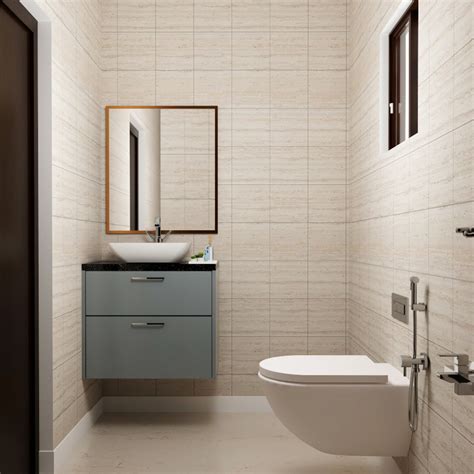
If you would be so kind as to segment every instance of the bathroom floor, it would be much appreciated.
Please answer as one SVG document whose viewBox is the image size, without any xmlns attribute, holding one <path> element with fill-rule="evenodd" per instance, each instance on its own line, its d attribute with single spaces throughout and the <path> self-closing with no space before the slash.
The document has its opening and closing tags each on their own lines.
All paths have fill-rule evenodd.
<svg viewBox="0 0 474 474">
<path fill-rule="evenodd" d="M 253 414 L 245 413 L 207 414 L 201 413 L 167 414 L 105 414 L 84 438 L 70 462 L 59 471 L 63 473 L 204 473 L 273 473 L 309 474 L 322 473 L 399 474 L 399 470 L 391 458 L 382 458 L 334 456 L 321 453 L 308 446 L 289 433 L 272 414 L 264 413 Z"/>
</svg>

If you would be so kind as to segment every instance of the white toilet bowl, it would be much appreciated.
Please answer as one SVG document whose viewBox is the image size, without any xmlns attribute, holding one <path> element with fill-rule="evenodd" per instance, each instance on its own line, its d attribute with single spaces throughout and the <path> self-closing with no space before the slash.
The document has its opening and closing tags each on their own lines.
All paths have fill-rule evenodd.
<svg viewBox="0 0 474 474">
<path fill-rule="evenodd" d="M 260 362 L 259 378 L 263 383 L 265 394 L 275 414 L 286 427 L 304 442 L 321 451 L 332 454 L 347 455 L 399 456 L 407 456 L 411 435 L 408 422 L 408 379 L 389 364 L 374 363 L 366 356 L 296 356 L 271 357 Z"/>
</svg>

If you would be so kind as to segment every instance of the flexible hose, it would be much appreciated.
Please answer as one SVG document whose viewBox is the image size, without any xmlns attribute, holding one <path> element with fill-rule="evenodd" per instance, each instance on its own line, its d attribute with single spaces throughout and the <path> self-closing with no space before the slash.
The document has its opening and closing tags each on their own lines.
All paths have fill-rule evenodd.
<svg viewBox="0 0 474 474">
<path fill-rule="evenodd" d="M 410 428 L 414 433 L 417 429 L 418 419 L 418 371 L 417 367 L 413 366 L 412 367 L 410 375 L 409 394 L 409 424 Z"/>
</svg>

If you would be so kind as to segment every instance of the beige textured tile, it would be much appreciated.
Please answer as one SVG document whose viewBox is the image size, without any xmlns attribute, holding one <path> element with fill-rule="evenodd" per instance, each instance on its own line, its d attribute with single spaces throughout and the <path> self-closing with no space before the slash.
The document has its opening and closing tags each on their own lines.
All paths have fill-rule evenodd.
<svg viewBox="0 0 474 474">
<path fill-rule="evenodd" d="M 232 338 L 229 336 L 222 336 L 218 338 L 217 345 L 218 352 L 217 365 L 217 375 L 226 374 L 232 374 Z"/>
<path fill-rule="evenodd" d="M 122 105 L 144 105 L 153 104 L 155 100 L 155 71 L 119 71 L 118 76 L 118 102 Z"/>
<path fill-rule="evenodd" d="M 341 108 L 346 107 L 346 71 L 309 71 L 309 106 L 313 108 Z"/>
<path fill-rule="evenodd" d="M 430 63 L 431 71 L 435 71 L 449 58 L 453 55 L 453 47 L 454 37 L 453 33 L 454 21 L 454 1 L 447 1 L 445 2 L 435 2 L 431 11 L 428 19 L 430 26 L 429 34 L 430 38 Z"/>
<path fill-rule="evenodd" d="M 271 336 L 270 341 L 270 357 L 274 357 L 292 355 L 303 355 L 307 354 L 307 336 Z"/>
<path fill-rule="evenodd" d="M 271 26 L 272 30 L 307 30 L 308 26 L 308 3 L 304 0 L 271 0 Z"/>
<path fill-rule="evenodd" d="M 450 133 L 431 143 L 430 149 L 430 174 L 429 197 L 429 203 L 430 207 L 435 207 L 452 204 L 453 200 L 453 135 Z"/>
<path fill-rule="evenodd" d="M 196 31 L 215 31 L 230 30 L 232 22 L 231 17 L 231 0 L 195 0 L 194 5 L 194 27 Z"/>
<path fill-rule="evenodd" d="M 410 258 L 409 262 L 410 270 L 417 272 L 426 272 L 429 267 L 429 255 L 428 251 L 429 247 L 428 241 L 429 235 L 428 229 L 429 221 L 428 211 L 421 211 L 410 214 Z"/>
<path fill-rule="evenodd" d="M 270 209 L 270 185 L 260 185 L 256 187 L 255 185 L 233 185 L 232 192 L 232 199 L 233 223 L 251 222 L 260 223 L 269 221 Z"/>
<path fill-rule="evenodd" d="M 219 375 L 217 378 L 208 380 L 196 380 L 194 383 L 194 394 L 197 396 L 231 396 L 231 375 Z"/>
<path fill-rule="evenodd" d="M 454 277 L 470 281 L 474 281 L 474 243 L 472 239 L 463 237 L 462 234 L 455 234 L 453 237 L 453 275 Z M 470 226 L 465 223 L 471 221 L 474 214 L 474 202 L 454 206 L 453 212 L 454 216 L 453 228 L 463 227 Z"/>
<path fill-rule="evenodd" d="M 252 337 L 232 337 L 232 374 L 257 374 L 259 362 L 269 356 L 269 337 Z"/>
<path fill-rule="evenodd" d="M 309 298 L 344 298 L 346 289 L 345 280 L 345 261 L 320 261 L 316 262 L 310 261 L 308 265 L 309 274 L 308 289 L 308 294 Z"/>
<path fill-rule="evenodd" d="M 454 51 L 455 53 L 465 46 L 465 44 L 472 40 L 473 36 L 473 11 L 471 2 L 468 0 L 454 1 Z"/>
<path fill-rule="evenodd" d="M 474 328 L 474 317 L 472 313 L 472 309 L 474 301 L 474 283 L 461 281 L 457 280 L 453 280 L 453 351 L 456 353 L 463 353 L 472 354 L 474 347 L 474 339 L 472 336 Z"/>
<path fill-rule="evenodd" d="M 272 261 L 270 264 L 270 298 L 307 298 L 307 283 L 308 279 L 307 262 L 303 261 Z"/>
<path fill-rule="evenodd" d="M 430 209 L 429 214 L 429 270 L 430 274 L 449 277 L 452 276 L 453 270 L 453 207 L 444 207 L 442 208 Z"/>
<path fill-rule="evenodd" d="M 232 375 L 232 396 L 254 396 L 263 395 L 263 387 L 257 376 L 258 375 Z"/>
<path fill-rule="evenodd" d="M 270 65 L 270 32 L 240 32 L 232 30 L 232 68 L 235 70 L 252 70 L 269 69 Z"/>
<path fill-rule="evenodd" d="M 296 261 L 303 262 L 307 260 L 308 234 L 308 227 L 306 223 L 272 223 L 270 226 L 270 259 L 275 262 L 282 261 Z"/>
<path fill-rule="evenodd" d="M 118 11 L 118 0 L 104 0 L 100 2 L 101 31 L 105 32 L 106 31 L 110 32 L 117 31 Z"/>
<path fill-rule="evenodd" d="M 271 70 L 306 71 L 308 64 L 308 36 L 306 32 L 293 32 L 272 31 L 271 36 Z"/>
<path fill-rule="evenodd" d="M 454 202 L 462 202 L 474 200 L 474 164 L 472 159 L 473 149 L 474 124 L 472 122 L 454 131 L 454 150 L 453 157 L 454 167 L 453 171 L 454 191 Z"/>
<path fill-rule="evenodd" d="M 192 71 L 156 71 L 156 105 L 166 105 L 170 104 L 177 105 L 187 105 L 193 103 L 193 75 Z"/>
<path fill-rule="evenodd" d="M 281 339 L 287 337 L 302 336 L 306 337 L 308 331 L 307 327 L 308 313 L 308 305 L 306 299 L 285 298 L 271 298 L 270 322 L 270 338 L 279 337 Z M 306 342 L 304 345 L 304 352 L 306 352 Z"/>
<path fill-rule="evenodd" d="M 238 31 L 270 31 L 270 0 L 264 0 L 257 2 L 253 0 L 232 0 L 232 29 Z"/>
<path fill-rule="evenodd" d="M 172 70 L 189 70 L 193 69 L 193 49 L 194 45 L 193 40 L 193 34 L 185 32 L 156 32 L 156 69 L 161 71 Z"/>
<path fill-rule="evenodd" d="M 317 31 L 346 31 L 346 0 L 309 0 L 309 29 Z"/>
<path fill-rule="evenodd" d="M 472 42 L 470 42 L 454 56 L 454 108 L 453 113 L 454 127 L 458 127 L 474 119 L 473 105 L 473 69 L 472 65 L 473 49 Z"/>
<path fill-rule="evenodd" d="M 193 31 L 193 0 L 161 0 L 156 2 L 156 27 L 157 31 Z"/>
<path fill-rule="evenodd" d="M 328 70 L 330 69 L 341 70 L 346 70 L 346 32 L 324 31 L 322 32 L 309 32 L 309 70 Z"/>
<path fill-rule="evenodd" d="M 218 315 L 219 319 L 218 324 L 218 334 L 221 336 L 232 336 L 232 300 L 229 298 L 218 298 Z"/>
<path fill-rule="evenodd" d="M 308 79 L 306 71 L 300 71 L 296 76 L 294 71 L 271 71 L 271 108 L 283 109 L 288 108 L 292 109 L 297 108 L 306 108 L 308 101 Z M 283 110 L 279 112 L 283 115 L 285 115 L 285 111 Z"/>
<path fill-rule="evenodd" d="M 232 294 L 233 298 L 269 298 L 270 282 L 270 271 L 269 262 L 264 260 L 252 261 L 243 261 L 239 260 L 233 261 L 232 267 Z"/>
<path fill-rule="evenodd" d="M 229 70 L 231 67 L 231 32 L 223 32 L 221 33 L 194 33 L 194 66 L 196 70 Z"/>
<path fill-rule="evenodd" d="M 308 204 L 309 210 L 309 222 L 345 222 L 346 216 L 346 189 L 345 185 L 309 185 L 309 200 Z"/>
<path fill-rule="evenodd" d="M 345 337 L 318 337 L 308 336 L 308 353 L 312 355 L 342 355 L 346 353 L 345 348 Z"/>
<path fill-rule="evenodd" d="M 244 299 L 241 298 L 232 300 L 232 336 L 268 336 L 270 329 L 270 303 L 268 299 Z"/>
<path fill-rule="evenodd" d="M 453 466 L 452 464 L 453 472 L 458 473 L 469 473 L 472 469 L 474 461 L 473 448 L 473 443 L 471 443 L 454 429 L 453 428 L 452 435 L 452 448 L 453 446 L 452 456 Z"/>
<path fill-rule="evenodd" d="M 309 184 L 345 184 L 346 164 L 346 147 L 328 146 L 326 147 L 309 147 L 308 154 Z"/>
<path fill-rule="evenodd" d="M 268 109 L 232 109 L 232 129 L 233 131 L 232 138 L 234 146 L 270 146 L 270 115 Z"/>
<path fill-rule="evenodd" d="M 303 185 L 282 185 L 277 187 L 272 186 L 270 193 L 271 207 L 270 214 L 271 222 L 274 223 L 278 222 L 287 223 L 298 222 L 302 223 L 307 221 L 307 207 L 308 203 L 307 192 L 307 186 Z"/>
<path fill-rule="evenodd" d="M 309 260 L 312 261 L 338 260 L 345 261 L 345 224 L 341 223 L 309 223 Z"/>
<path fill-rule="evenodd" d="M 307 183 L 308 175 L 308 151 L 306 147 L 272 147 L 271 152 L 271 181 L 272 185 L 285 184 L 298 184 Z"/>
<path fill-rule="evenodd" d="M 232 223 L 232 250 L 234 259 L 245 260 L 262 260 L 269 259 L 269 224 L 259 223 Z"/>
<path fill-rule="evenodd" d="M 119 379 L 118 384 L 119 396 L 151 396 L 156 395 L 156 385 L 155 380 L 135 379 Z"/>
<path fill-rule="evenodd" d="M 264 185 L 270 183 L 270 147 L 232 147 L 232 183 L 235 185 L 241 184 Z M 219 178 L 221 181 L 221 174 Z"/>
<path fill-rule="evenodd" d="M 138 31 L 142 32 L 146 30 L 155 30 L 155 1 L 151 0 L 118 0 L 118 5 L 117 12 L 118 18 L 117 23 L 117 27 L 120 32 L 133 31 Z"/>
<path fill-rule="evenodd" d="M 345 299 L 339 298 L 341 299 L 310 299 L 308 302 L 308 334 L 311 336 L 336 336 L 343 337 L 345 334 L 346 326 L 346 318 L 345 314 L 346 306 Z"/>
<path fill-rule="evenodd" d="M 231 75 L 230 71 L 196 71 L 194 77 L 194 97 L 196 105 L 216 105 L 220 108 L 231 107 Z"/>
<path fill-rule="evenodd" d="M 430 131 L 433 136 L 438 136 L 453 129 L 454 97 L 454 60 L 452 57 L 436 70 L 430 77 L 430 94 L 429 98 L 430 104 L 430 113 L 429 117 L 430 127 Z"/>
<path fill-rule="evenodd" d="M 345 110 L 339 109 L 310 109 L 309 114 L 309 147 L 334 146 L 346 146 L 346 115 Z"/>
<path fill-rule="evenodd" d="M 145 33 L 137 32 L 134 33 L 128 32 L 126 33 L 118 33 L 118 66 L 119 70 L 133 70 L 138 71 L 155 70 L 155 34 L 146 32 Z"/>
<path fill-rule="evenodd" d="M 264 108 L 269 106 L 270 102 L 270 73 L 267 71 L 232 71 L 232 106 L 235 108 L 255 108 L 260 107 Z"/>
<path fill-rule="evenodd" d="M 307 146 L 308 136 L 308 118 L 306 109 L 288 109 L 282 110 L 276 109 L 272 109 L 270 118 L 271 122 L 271 144 L 273 147 L 290 146 Z"/>
</svg>

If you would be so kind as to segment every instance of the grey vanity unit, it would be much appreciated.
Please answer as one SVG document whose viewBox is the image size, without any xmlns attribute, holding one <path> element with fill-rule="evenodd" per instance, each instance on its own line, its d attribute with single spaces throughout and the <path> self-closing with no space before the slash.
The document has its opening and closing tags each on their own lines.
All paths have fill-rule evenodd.
<svg viewBox="0 0 474 474">
<path fill-rule="evenodd" d="M 216 264 L 154 263 L 132 263 L 98 262 L 83 265 L 83 378 L 195 378 L 206 379 L 213 378 L 216 373 L 216 321 L 217 317 L 216 296 Z"/>
</svg>

